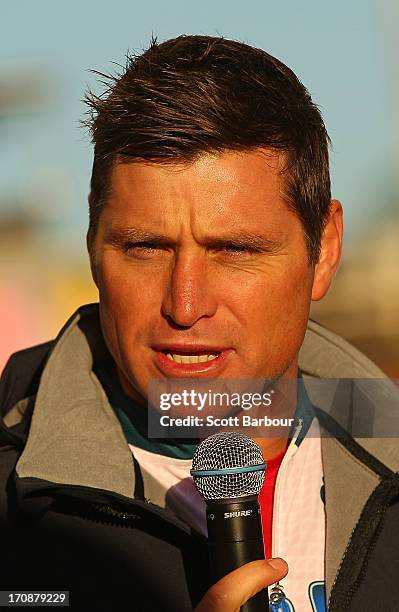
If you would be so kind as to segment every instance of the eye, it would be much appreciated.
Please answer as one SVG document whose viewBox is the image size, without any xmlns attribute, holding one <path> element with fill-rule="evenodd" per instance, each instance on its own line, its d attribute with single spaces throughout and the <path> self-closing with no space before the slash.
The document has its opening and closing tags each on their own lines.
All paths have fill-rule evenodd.
<svg viewBox="0 0 399 612">
<path fill-rule="evenodd" d="M 220 251 L 224 251 L 227 254 L 231 256 L 244 255 L 248 255 L 254 252 L 254 251 L 250 246 L 244 245 L 228 244 L 220 248 Z"/>
<path fill-rule="evenodd" d="M 231 246 L 226 246 L 225 249 L 226 250 L 233 252 L 246 252 L 249 250 L 248 247 L 236 245 L 229 245 Z"/>
<path fill-rule="evenodd" d="M 142 242 L 134 242 L 136 243 L 129 242 L 124 245 L 124 252 L 127 254 L 140 256 L 149 255 L 155 254 L 155 252 L 163 248 L 162 246 L 156 243 L 144 241 Z"/>
<path fill-rule="evenodd" d="M 152 250 L 157 249 L 159 245 L 155 244 L 157 243 L 147 242 L 142 242 L 140 243 L 136 243 L 134 246 L 140 249 L 147 250 Z"/>
</svg>

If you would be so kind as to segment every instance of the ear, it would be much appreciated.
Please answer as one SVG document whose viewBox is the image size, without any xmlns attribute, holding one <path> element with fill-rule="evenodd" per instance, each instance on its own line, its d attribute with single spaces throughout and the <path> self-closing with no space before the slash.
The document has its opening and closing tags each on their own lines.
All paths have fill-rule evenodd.
<svg viewBox="0 0 399 612">
<path fill-rule="evenodd" d="M 322 299 L 328 291 L 339 264 L 342 248 L 343 224 L 343 213 L 341 203 L 337 200 L 332 200 L 330 204 L 330 209 L 328 218 L 321 239 L 321 248 L 319 260 L 315 267 L 314 278 L 312 292 L 312 300 L 316 301 Z"/>
<path fill-rule="evenodd" d="M 98 289 L 97 275 L 93 250 L 93 244 L 91 239 L 90 238 L 90 229 L 87 233 L 86 237 L 86 241 L 87 249 L 89 254 L 89 258 L 91 274 L 92 278 L 94 282 Z"/>
<path fill-rule="evenodd" d="M 89 256 L 91 275 L 94 282 L 98 289 L 97 275 L 94 258 L 94 251 L 93 236 L 92 238 L 90 224 L 86 236 L 86 245 Z M 90 208 L 91 193 L 89 193 L 88 200 Z"/>
<path fill-rule="evenodd" d="M 94 255 L 94 241 L 90 231 L 90 226 L 87 231 L 86 238 L 86 243 L 87 251 L 89 254 L 91 276 L 97 288 L 98 288 L 96 267 Z"/>
</svg>

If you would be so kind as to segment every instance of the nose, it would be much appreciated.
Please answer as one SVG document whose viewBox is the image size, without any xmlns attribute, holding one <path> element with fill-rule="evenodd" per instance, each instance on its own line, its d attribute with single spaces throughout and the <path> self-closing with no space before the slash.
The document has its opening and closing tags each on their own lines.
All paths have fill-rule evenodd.
<svg viewBox="0 0 399 612">
<path fill-rule="evenodd" d="M 176 257 L 171 271 L 169 281 L 162 304 L 162 313 L 180 327 L 190 327 L 203 317 L 212 317 L 217 309 L 217 300 L 212 286 L 211 271 L 207 269 L 206 262 L 200 254 L 188 254 L 179 253 Z"/>
</svg>

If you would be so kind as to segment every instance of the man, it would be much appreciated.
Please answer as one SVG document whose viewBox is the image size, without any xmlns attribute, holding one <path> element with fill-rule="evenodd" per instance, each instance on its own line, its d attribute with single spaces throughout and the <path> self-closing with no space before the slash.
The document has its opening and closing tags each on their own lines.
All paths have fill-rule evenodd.
<svg viewBox="0 0 399 612">
<path fill-rule="evenodd" d="M 231 40 L 189 35 L 153 45 L 141 56 L 130 58 L 123 75 L 112 79 L 104 97 L 88 96 L 95 149 L 91 184 L 88 244 L 92 274 L 99 291 L 99 304 L 81 308 L 68 322 L 55 341 L 13 355 L 2 378 L 2 500 L 5 560 L 4 589 L 70 589 L 72 608 L 170 610 L 234 611 L 265 585 L 277 583 L 274 610 L 325 610 L 336 610 L 394 609 L 399 594 L 394 569 L 399 555 L 393 544 L 398 515 L 397 453 L 390 443 L 359 445 L 320 409 L 313 412 L 301 376 L 378 377 L 383 373 L 350 346 L 308 319 L 311 300 L 320 300 L 328 290 L 339 263 L 342 235 L 341 203 L 331 199 L 328 163 L 328 138 L 320 113 L 293 72 L 266 52 Z M 195 442 L 151 440 L 146 433 L 147 400 L 151 379 L 196 378 L 278 379 L 297 382 L 299 366 L 298 411 L 302 428 L 289 438 L 257 439 L 274 476 L 262 504 L 262 519 L 270 554 L 288 559 L 289 575 L 284 561 L 255 562 L 239 569 L 212 587 L 209 579 L 203 509 L 187 475 Z M 323 439 L 307 435 L 315 423 L 331 436 Z"/>
</svg>

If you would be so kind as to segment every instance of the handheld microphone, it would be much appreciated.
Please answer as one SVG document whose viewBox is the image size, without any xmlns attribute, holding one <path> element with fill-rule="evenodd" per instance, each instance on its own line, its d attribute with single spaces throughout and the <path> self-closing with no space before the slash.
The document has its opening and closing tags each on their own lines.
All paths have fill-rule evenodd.
<svg viewBox="0 0 399 612">
<path fill-rule="evenodd" d="M 198 447 L 193 458 L 191 473 L 198 491 L 207 503 L 207 518 L 210 565 L 212 577 L 215 582 L 238 567 L 253 560 L 264 559 L 264 550 L 260 512 L 258 497 L 264 481 L 266 465 L 261 451 L 257 444 L 247 436 L 238 432 L 221 432 L 206 438 Z M 241 612 L 264 612 L 269 609 L 268 591 L 264 588 L 241 607 Z"/>
</svg>

